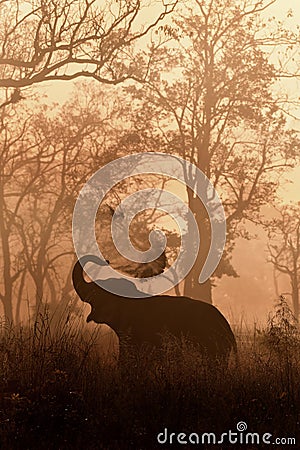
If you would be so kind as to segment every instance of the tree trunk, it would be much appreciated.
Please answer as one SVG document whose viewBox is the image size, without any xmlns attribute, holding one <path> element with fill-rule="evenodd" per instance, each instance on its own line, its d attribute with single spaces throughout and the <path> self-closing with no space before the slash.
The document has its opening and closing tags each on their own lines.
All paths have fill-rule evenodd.
<svg viewBox="0 0 300 450">
<path fill-rule="evenodd" d="M 196 196 L 193 192 L 188 189 L 188 195 L 189 207 L 193 213 L 197 223 L 200 236 L 200 249 L 194 266 L 186 278 L 185 283 L 185 295 L 196 299 L 200 299 L 212 304 L 212 285 L 210 279 L 200 285 L 198 279 L 204 265 L 210 248 L 211 236 L 210 224 L 206 210 L 204 206 L 208 201 L 207 190 L 202 182 L 201 187 L 201 195 L 204 205 Z M 203 126 L 201 131 L 197 130 L 197 136 L 194 143 L 193 152 L 196 152 L 197 158 L 197 167 L 210 179 L 210 155 L 209 151 L 210 145 L 210 137 L 212 129 L 212 111 L 214 95 L 213 80 L 214 58 L 212 49 L 206 46 L 205 51 L 205 90 L 206 90 L 204 107 Z M 194 187 L 197 187 L 197 180 L 193 180 Z"/>
<path fill-rule="evenodd" d="M 7 289 L 6 294 L 3 299 L 4 314 L 5 320 L 6 321 L 10 324 L 14 323 L 13 322 L 13 314 L 12 303 L 11 298 L 12 300 L 11 290 L 8 290 Z"/>
<path fill-rule="evenodd" d="M 4 291 L 1 297 L 3 304 L 5 320 L 11 324 L 13 321 L 12 294 L 13 288 L 13 281 L 11 275 L 11 259 L 9 243 L 9 232 L 5 225 L 4 210 L 3 192 L 1 189 L 0 198 L 0 226 L 1 244 L 3 256 L 3 267 L 2 272 L 4 288 Z"/>
<path fill-rule="evenodd" d="M 37 270 L 37 273 L 34 280 L 35 284 L 36 291 L 35 300 L 35 315 L 37 315 L 40 311 L 41 313 L 41 308 L 43 301 L 43 297 L 44 285 L 43 278 L 44 278 L 41 270 Z"/>
<path fill-rule="evenodd" d="M 16 306 L 15 317 L 16 324 L 20 324 L 21 320 L 21 305 L 23 297 L 24 285 L 25 285 L 26 271 L 24 270 L 21 277 L 20 284 L 18 290 L 17 302 Z"/>
<path fill-rule="evenodd" d="M 195 197 L 189 189 L 188 193 L 189 203 L 189 207 L 193 212 L 198 227 L 200 238 L 200 248 L 195 263 L 193 267 L 185 279 L 184 294 L 189 297 L 202 300 L 208 303 L 212 303 L 212 288 L 210 279 L 200 285 L 198 279 L 207 257 L 210 246 L 211 237 L 210 226 L 208 222 L 208 217 L 205 208 L 199 199 Z M 190 235 L 190 239 L 196 240 L 196 236 Z"/>
<path fill-rule="evenodd" d="M 295 275 L 292 280 L 292 299 L 294 315 L 297 320 L 299 319 L 299 285 L 297 277 L 297 275 Z"/>
</svg>

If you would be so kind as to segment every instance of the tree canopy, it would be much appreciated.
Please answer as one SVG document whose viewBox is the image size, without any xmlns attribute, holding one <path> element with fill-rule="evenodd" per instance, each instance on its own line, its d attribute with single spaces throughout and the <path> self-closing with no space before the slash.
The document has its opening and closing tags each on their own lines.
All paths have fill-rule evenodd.
<svg viewBox="0 0 300 450">
<path fill-rule="evenodd" d="M 145 17 L 145 12 L 152 6 L 142 0 L 111 0 L 103 2 L 98 0 L 1 0 L 0 8 L 0 87 L 21 88 L 45 81 L 70 80 L 80 77 L 93 78 L 103 83 L 116 84 L 133 77 L 139 65 L 138 57 L 134 50 L 133 45 L 137 40 L 141 39 L 174 9 L 177 0 L 156 3 L 156 10 L 152 21 Z"/>
</svg>

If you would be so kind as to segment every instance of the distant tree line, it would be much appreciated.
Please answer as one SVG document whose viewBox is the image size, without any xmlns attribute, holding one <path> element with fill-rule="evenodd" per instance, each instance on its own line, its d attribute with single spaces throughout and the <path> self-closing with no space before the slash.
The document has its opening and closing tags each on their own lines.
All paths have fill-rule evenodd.
<svg viewBox="0 0 300 450">
<path fill-rule="evenodd" d="M 291 62 L 291 55 L 299 46 L 299 35 L 274 18 L 264 20 L 268 7 L 277 1 L 211 0 L 184 2 L 154 2 L 148 6 L 141 1 L 79 1 L 38 0 L 20 2 L 0 0 L 0 159 L 0 193 L 1 271 L 0 294 L 5 316 L 9 321 L 20 321 L 22 305 L 26 298 L 36 313 L 42 302 L 48 302 L 56 309 L 68 303 L 71 290 L 70 273 L 74 259 L 71 236 L 71 214 L 79 191 L 90 175 L 107 162 L 128 153 L 146 151 L 158 151 L 176 154 L 197 165 L 217 189 L 222 199 L 227 219 L 227 244 L 222 260 L 213 277 L 202 285 L 198 285 L 198 276 L 206 258 L 210 243 L 210 227 L 205 209 L 191 190 L 187 190 L 188 203 L 195 216 L 201 236 L 201 248 L 195 265 L 185 280 L 184 294 L 211 302 L 214 277 L 237 276 L 238 268 L 233 267 L 231 258 L 237 237 L 250 238 L 247 229 L 247 221 L 268 226 L 261 211 L 264 205 L 277 203 L 277 191 L 282 175 L 299 162 L 299 134 L 287 125 L 288 106 L 293 102 L 276 85 L 278 78 L 298 77 L 298 61 Z M 284 234 L 291 232 L 283 219 L 271 228 L 277 237 L 282 234 L 281 247 L 270 243 L 272 263 L 289 276 L 293 287 L 294 310 L 298 315 L 299 266 L 293 255 L 298 241 Z M 83 77 L 88 80 L 75 88 L 73 98 L 63 105 L 46 106 L 33 87 L 43 82 L 68 81 Z M 179 242 L 177 234 L 171 232 L 167 251 L 170 261 L 175 257 Z M 158 219 L 157 215 L 149 214 L 143 217 L 145 233 Z M 167 180 L 149 178 L 146 183 L 162 186 Z M 134 184 L 119 186 L 123 194 L 134 188 Z M 107 205 L 118 204 L 117 194 L 113 193 Z M 196 180 L 187 172 L 185 178 L 195 186 Z M 151 11 L 152 22 L 145 16 L 145 11 Z M 297 224 L 291 224 L 297 236 Z M 271 60 L 270 52 L 279 56 Z M 136 227 L 137 242 L 144 239 L 139 237 Z"/>
</svg>

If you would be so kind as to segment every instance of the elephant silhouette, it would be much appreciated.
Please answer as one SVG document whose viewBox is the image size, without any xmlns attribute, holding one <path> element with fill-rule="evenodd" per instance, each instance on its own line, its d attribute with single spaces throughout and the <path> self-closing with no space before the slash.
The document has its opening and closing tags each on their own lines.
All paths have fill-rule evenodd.
<svg viewBox="0 0 300 450">
<path fill-rule="evenodd" d="M 134 283 L 127 280 L 110 279 L 101 281 L 104 288 L 100 287 L 96 282 L 88 282 L 84 279 L 83 272 L 84 264 L 91 262 L 103 267 L 109 263 L 93 255 L 86 255 L 78 260 L 73 268 L 72 277 L 74 288 L 81 300 L 90 304 L 91 311 L 86 320 L 101 324 L 105 324 L 112 328 L 119 338 L 120 356 L 123 348 L 130 342 L 134 346 L 141 347 L 146 344 L 152 348 L 158 348 L 162 346 L 164 332 L 179 338 L 185 337 L 200 348 L 207 356 L 215 358 L 227 358 L 232 350 L 236 351 L 236 343 L 234 335 L 228 322 L 218 309 L 212 305 L 202 301 L 189 298 L 164 295 L 160 295 L 144 298 L 139 298 L 139 292 Z M 116 283 L 120 283 L 124 293 L 135 298 L 123 297 L 110 292 L 109 288 Z"/>
</svg>

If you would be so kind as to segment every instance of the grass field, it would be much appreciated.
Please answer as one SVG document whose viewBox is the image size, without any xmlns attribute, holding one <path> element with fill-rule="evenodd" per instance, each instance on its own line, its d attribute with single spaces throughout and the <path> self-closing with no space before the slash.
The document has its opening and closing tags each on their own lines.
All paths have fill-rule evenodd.
<svg viewBox="0 0 300 450">
<path fill-rule="evenodd" d="M 95 334 L 85 335 L 77 319 L 60 323 L 53 332 L 48 316 L 40 316 L 32 326 L 13 328 L 2 327 L 0 345 L 1 364 L 0 369 L 1 406 L 0 419 L 0 441 L 3 449 L 142 449 L 171 448 L 263 448 L 263 445 L 221 444 L 213 446 L 206 443 L 200 445 L 172 443 L 158 444 L 157 437 L 166 427 L 169 433 L 214 433 L 218 436 L 229 430 L 237 431 L 237 422 L 246 422 L 248 432 L 270 433 L 272 442 L 277 438 L 296 438 L 298 445 L 272 445 L 272 448 L 299 448 L 300 364 L 300 348 L 295 329 L 281 312 L 281 317 L 274 316 L 267 329 L 260 332 L 243 332 L 236 330 L 238 345 L 238 358 L 233 357 L 228 366 L 205 362 L 195 349 L 185 348 L 179 351 L 174 344 L 167 346 L 163 361 L 146 351 L 137 358 L 130 358 L 122 369 L 118 369 L 114 356 L 107 358 L 99 351 L 99 337 Z"/>
</svg>

